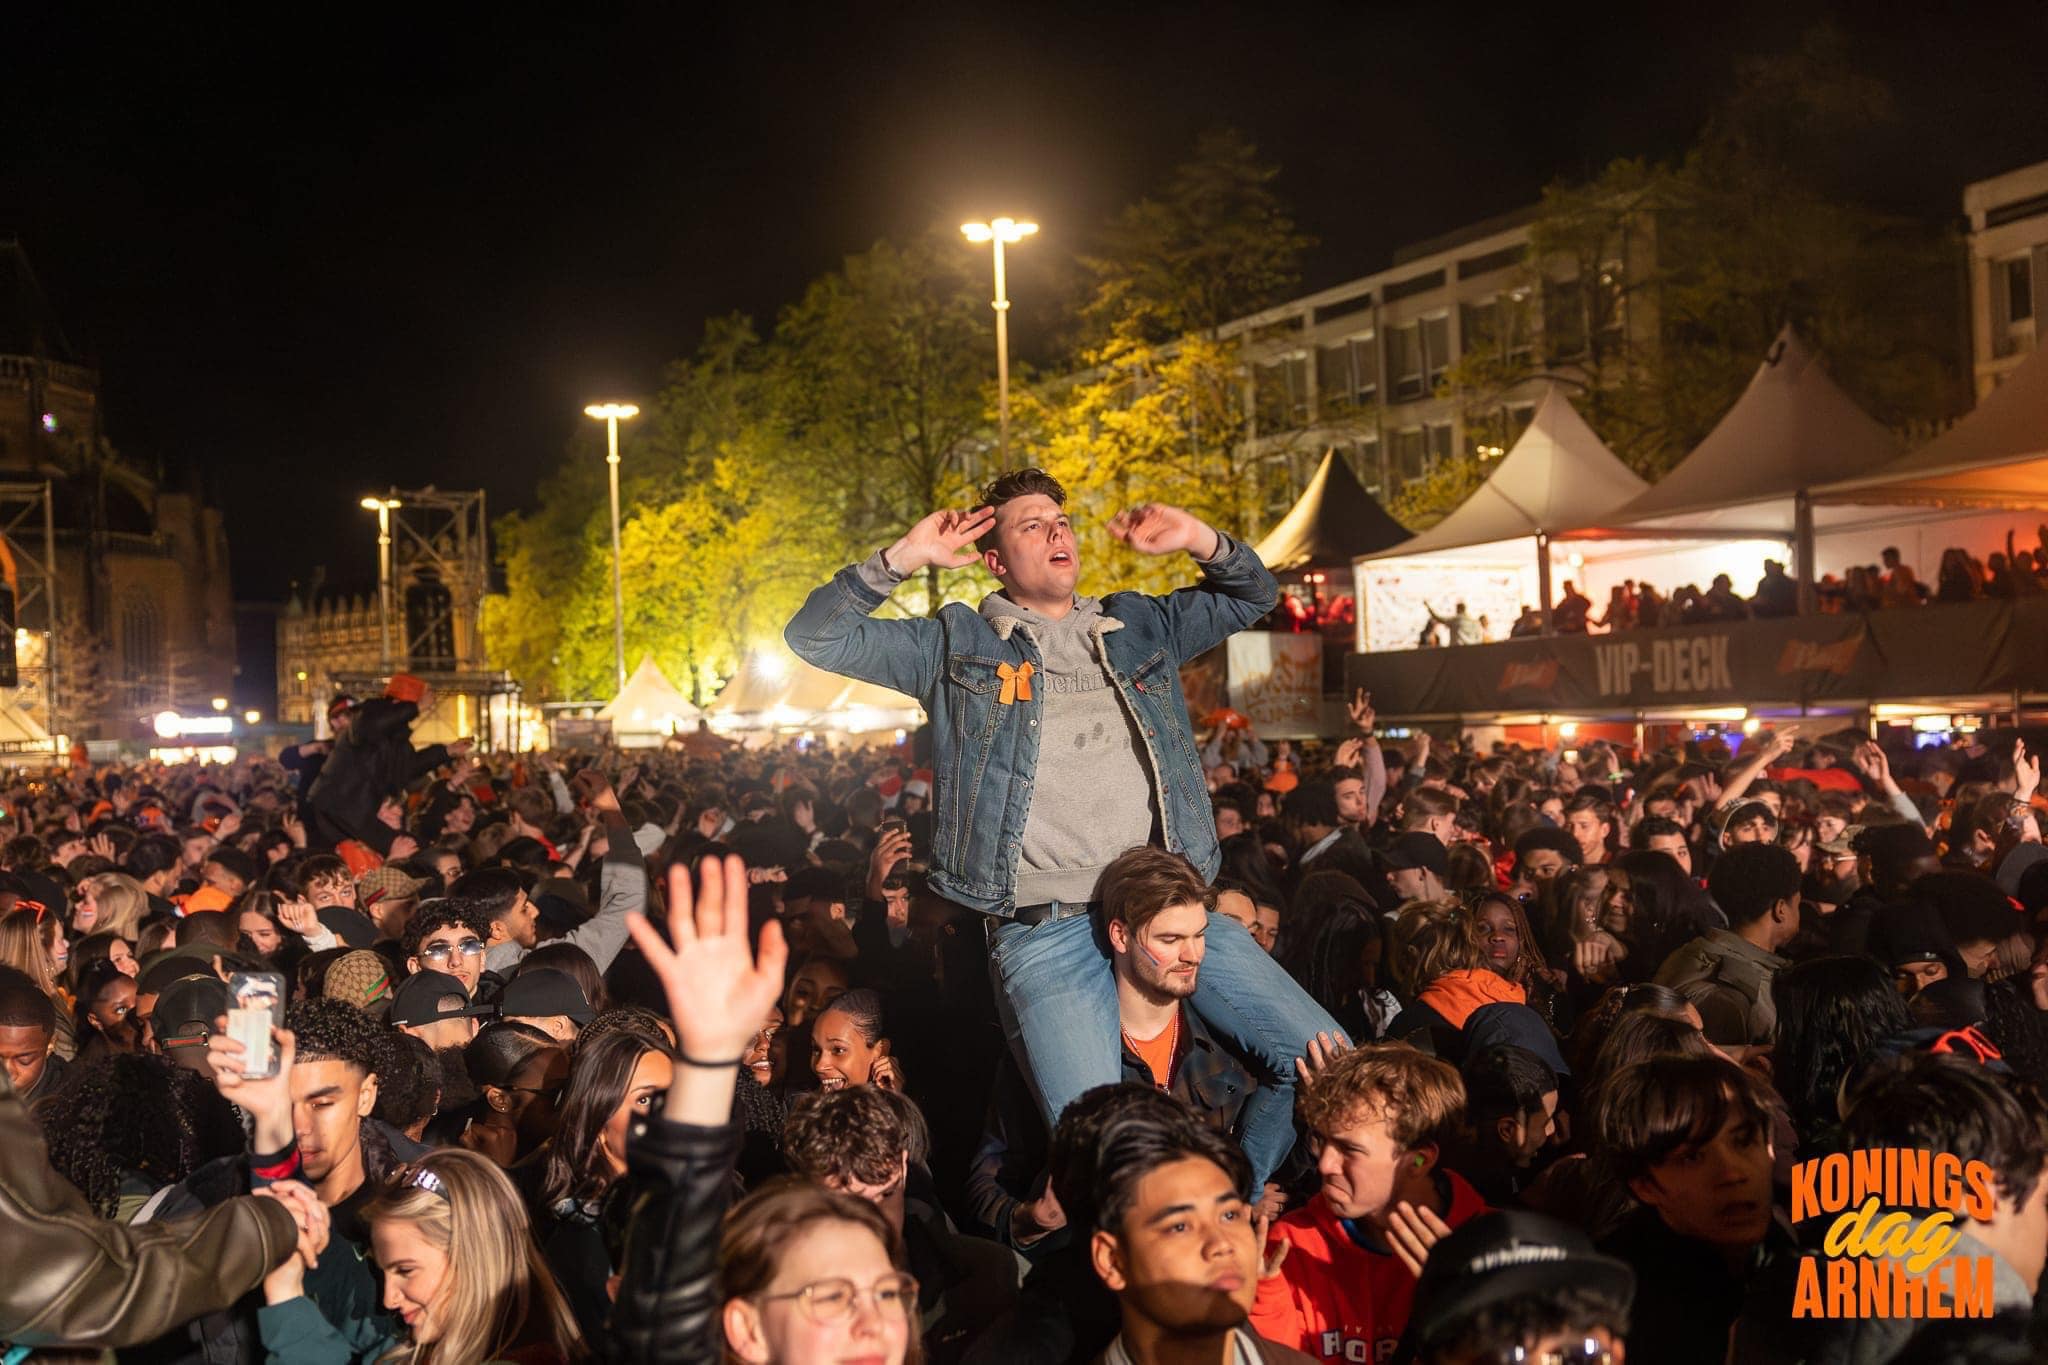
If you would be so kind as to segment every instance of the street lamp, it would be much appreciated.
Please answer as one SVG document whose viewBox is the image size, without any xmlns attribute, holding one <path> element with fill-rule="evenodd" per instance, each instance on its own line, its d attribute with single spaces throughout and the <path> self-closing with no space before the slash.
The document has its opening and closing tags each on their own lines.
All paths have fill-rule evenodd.
<svg viewBox="0 0 2048 1365">
<path fill-rule="evenodd" d="M 638 406 L 628 403 L 589 404 L 584 410 L 588 417 L 606 422 L 607 427 L 614 598 L 615 669 L 617 689 L 622 692 L 626 681 L 625 653 L 623 631 L 623 606 L 620 529 L 618 422 L 638 415 Z"/>
<path fill-rule="evenodd" d="M 369 496 L 360 499 L 360 507 L 377 513 L 379 557 L 379 609 L 381 670 L 388 675 L 392 670 L 392 654 L 390 634 L 390 597 L 391 555 L 390 512 L 403 506 L 402 499 Z"/>
<path fill-rule="evenodd" d="M 1009 432 L 1007 335 L 1007 314 L 1010 304 L 1006 294 L 1005 245 L 1016 243 L 1038 231 L 1038 224 L 1031 222 L 1018 222 L 1007 217 L 999 217 L 988 223 L 969 223 L 962 226 L 961 231 L 972 244 L 992 243 L 995 295 L 992 306 L 995 310 L 999 374 L 999 456 L 1001 465 L 1007 469 Z"/>
</svg>

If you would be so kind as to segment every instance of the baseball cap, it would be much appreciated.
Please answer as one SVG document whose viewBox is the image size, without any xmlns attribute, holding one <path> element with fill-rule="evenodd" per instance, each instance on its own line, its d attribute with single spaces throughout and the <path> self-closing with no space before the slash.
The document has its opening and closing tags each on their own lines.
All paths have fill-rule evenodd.
<svg viewBox="0 0 2048 1365">
<path fill-rule="evenodd" d="M 472 1003 L 460 980 L 447 973 L 425 969 L 410 976 L 401 983 L 393 997 L 388 1022 L 394 1025 L 424 1026 L 449 1018 L 489 1017 L 497 1012 L 493 1005 Z"/>
<path fill-rule="evenodd" d="M 576 980 L 566 973 L 545 967 L 517 975 L 506 985 L 498 1000 L 499 1015 L 504 1018 L 527 1018 L 566 1015 L 580 1026 L 590 1023 L 595 1013 Z"/>
<path fill-rule="evenodd" d="M 202 1045 L 214 1031 L 215 1021 L 227 1012 L 231 1001 L 227 986 L 218 976 L 207 973 L 182 976 L 164 988 L 151 1015 L 151 1029 L 163 1047 Z"/>
<path fill-rule="evenodd" d="M 1448 858 L 1446 846 L 1434 835 L 1425 831 L 1409 831 L 1398 836 L 1382 856 L 1389 869 L 1421 869 L 1429 871 L 1440 879 L 1448 876 Z"/>
<path fill-rule="evenodd" d="M 1635 1273 L 1625 1262 L 1598 1254 L 1584 1232 L 1544 1215 L 1518 1210 L 1485 1212 L 1458 1227 L 1431 1249 L 1414 1292 L 1408 1324 L 1394 1360 L 1413 1361 L 1422 1353 L 1445 1342 L 1483 1310 L 1520 1296 L 1588 1288 L 1614 1301 L 1624 1316 L 1634 1299 Z"/>
<path fill-rule="evenodd" d="M 592 908 L 584 888 L 571 877 L 551 877 L 536 883 L 529 895 L 540 921 L 552 934 L 567 935 L 591 918 Z"/>
</svg>

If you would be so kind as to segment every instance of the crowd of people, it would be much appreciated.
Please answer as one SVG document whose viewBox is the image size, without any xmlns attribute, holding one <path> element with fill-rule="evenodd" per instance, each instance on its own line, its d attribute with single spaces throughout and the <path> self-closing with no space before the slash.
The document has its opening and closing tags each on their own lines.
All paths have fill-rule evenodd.
<svg viewBox="0 0 2048 1365">
<path fill-rule="evenodd" d="M 1944 550 L 1933 586 L 1922 581 L 1894 546 L 1881 551 L 1881 565 L 1851 566 L 1841 574 L 1826 573 L 1815 582 L 1816 609 L 1826 614 L 1859 613 L 1897 608 L 2036 595 L 2048 590 L 2048 525 L 2042 526 L 2038 549 L 2018 548 L 2009 532 L 2005 548 L 1981 559 L 1961 547 Z M 1728 574 L 1717 574 L 1706 589 L 1688 583 L 1665 595 L 1650 583 L 1629 579 L 1612 587 L 1602 610 L 1571 581 L 1565 581 L 1551 610 L 1550 630 L 1558 634 L 1581 634 L 1789 617 L 1798 614 L 1798 583 L 1781 561 L 1767 559 L 1753 592 L 1744 598 Z M 1474 617 L 1461 601 L 1448 616 L 1430 608 L 1418 642 L 1421 647 L 1485 643 L 1493 634 L 1485 615 Z M 1539 607 L 1525 607 L 1508 629 L 1509 639 L 1543 634 L 1543 613 Z"/>
<path fill-rule="evenodd" d="M 2048 1247 L 2048 859 L 2036 811 L 2040 761 L 2011 736 L 1893 755 L 1856 732 L 1545 751 L 1380 736 L 1370 697 L 1352 698 L 1348 734 L 1265 742 L 1240 724 L 1198 737 L 1180 700 L 1174 665 L 1272 609 L 1272 581 L 1245 547 L 1174 508 L 1135 508 L 1112 528 L 1138 551 L 1191 555 L 1203 583 L 1173 596 L 1081 597 L 1058 485 L 1033 471 L 1000 480 L 975 513 L 943 513 L 819 589 L 788 631 L 799 654 L 920 696 L 932 723 L 896 750 L 798 745 L 495 755 L 411 743 L 421 684 L 333 707 L 334 740 L 220 767 L 137 765 L 20 771 L 0 791 L 0 1246 L 0 1338 L 18 1352 L 115 1351 L 122 1360 L 960 1362 L 2010 1361 L 2038 1358 L 2037 1297 Z M 1988 1198 L 1956 1220 L 1968 1251 L 1996 1267 L 1986 1318 L 1794 1317 L 1795 1272 L 1828 1220 L 1790 1221 L 1793 1163 L 1872 1148 L 1926 1148 L 1988 1163 Z M 983 562 L 1002 590 L 916 621 L 871 616 L 895 584 L 930 564 Z M 229 985 L 271 971 L 285 983 L 271 1066 L 252 1052 Z"/>
</svg>

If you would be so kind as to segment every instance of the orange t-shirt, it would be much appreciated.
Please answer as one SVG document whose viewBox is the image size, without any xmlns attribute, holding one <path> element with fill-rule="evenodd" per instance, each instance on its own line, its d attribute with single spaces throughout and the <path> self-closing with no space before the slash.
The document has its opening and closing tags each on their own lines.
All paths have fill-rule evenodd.
<svg viewBox="0 0 2048 1365">
<path fill-rule="evenodd" d="M 1141 1040 L 1131 1037 L 1126 1031 L 1125 1038 L 1150 1072 L 1156 1086 L 1164 1090 L 1171 1085 L 1174 1056 L 1181 1030 L 1179 1018 L 1177 1014 L 1173 1021 L 1154 1038 Z"/>
</svg>

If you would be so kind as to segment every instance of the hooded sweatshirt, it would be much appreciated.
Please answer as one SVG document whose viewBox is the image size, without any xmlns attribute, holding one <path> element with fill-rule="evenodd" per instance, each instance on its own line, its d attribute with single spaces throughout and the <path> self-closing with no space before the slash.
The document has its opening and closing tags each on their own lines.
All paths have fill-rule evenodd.
<svg viewBox="0 0 2048 1365">
<path fill-rule="evenodd" d="M 1143 741 L 1104 666 L 1093 632 L 1106 623 L 1100 598 L 1077 597 L 1072 611 L 1056 620 L 1018 605 L 999 592 L 986 596 L 978 610 L 993 624 L 1013 619 L 1041 653 L 1041 665 L 1031 680 L 1041 730 L 1039 753 L 1021 845 L 1015 899 L 1020 907 L 1051 901 L 1091 901 L 1102 870 L 1124 850 L 1152 841 L 1158 818 L 1156 794 Z"/>
</svg>

